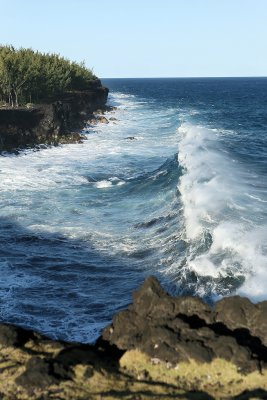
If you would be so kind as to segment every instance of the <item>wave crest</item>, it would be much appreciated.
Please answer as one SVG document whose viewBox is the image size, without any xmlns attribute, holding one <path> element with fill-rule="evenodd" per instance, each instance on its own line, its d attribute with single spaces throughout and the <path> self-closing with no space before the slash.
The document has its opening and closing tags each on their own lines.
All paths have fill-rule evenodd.
<svg viewBox="0 0 267 400">
<path fill-rule="evenodd" d="M 255 197 L 255 188 L 250 184 L 254 181 L 252 174 L 244 169 L 242 165 L 235 159 L 231 159 L 227 153 L 222 151 L 223 147 L 220 137 L 220 131 L 208 129 L 202 126 L 196 126 L 188 124 L 182 124 L 178 130 L 179 140 L 179 146 L 178 161 L 183 170 L 183 174 L 180 178 L 178 188 L 181 194 L 185 224 L 184 235 L 190 249 L 187 259 L 187 268 L 200 276 L 209 276 L 213 282 L 214 293 L 224 295 L 237 289 L 239 292 L 257 300 L 266 297 L 267 266 L 267 254 L 265 246 L 267 238 L 267 227 L 261 225 L 261 216 L 264 211 Z M 221 279 L 231 276 L 240 277 L 234 285 L 231 281 L 222 288 Z M 212 238 L 208 245 L 200 246 L 203 237 L 208 234 Z M 255 201 L 259 204 L 255 207 Z M 262 198 L 262 193 L 258 195 Z"/>
</svg>

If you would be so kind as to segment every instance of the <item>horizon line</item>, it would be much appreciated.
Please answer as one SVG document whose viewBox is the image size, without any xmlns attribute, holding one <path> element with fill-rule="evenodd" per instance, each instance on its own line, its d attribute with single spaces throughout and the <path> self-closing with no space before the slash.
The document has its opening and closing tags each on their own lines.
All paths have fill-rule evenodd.
<svg viewBox="0 0 267 400">
<path fill-rule="evenodd" d="M 100 77 L 100 79 L 236 79 L 241 78 L 239 79 L 246 78 L 267 78 L 267 75 L 253 75 L 249 76 L 243 75 L 245 76 L 159 76 L 151 77 L 147 76 L 137 77 Z"/>
</svg>

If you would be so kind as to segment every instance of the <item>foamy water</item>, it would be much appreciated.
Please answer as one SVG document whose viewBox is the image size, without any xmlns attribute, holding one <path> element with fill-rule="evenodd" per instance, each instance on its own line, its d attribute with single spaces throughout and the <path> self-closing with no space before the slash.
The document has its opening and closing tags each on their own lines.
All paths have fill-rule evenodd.
<svg viewBox="0 0 267 400">
<path fill-rule="evenodd" d="M 187 124 L 182 124 L 177 131 L 180 138 L 178 157 L 179 162 L 183 169 L 183 173 L 178 186 L 181 196 L 185 221 L 185 239 L 191 244 L 193 256 L 188 258 L 187 266 L 199 275 L 208 276 L 215 278 L 240 275 L 246 282 L 236 291 L 255 300 L 266 299 L 267 269 L 267 254 L 266 250 L 267 232 L 267 223 L 262 218 L 265 212 L 264 204 L 267 200 L 267 194 L 266 189 L 258 188 L 254 186 L 255 177 L 254 173 L 246 169 L 237 160 L 232 158 L 226 153 L 221 151 L 220 144 L 221 133 L 204 127 Z M 193 250 L 205 235 L 210 237 L 209 249 L 205 249 L 204 253 L 195 255 Z"/>
<path fill-rule="evenodd" d="M 111 122 L 84 129 L 88 139 L 83 143 L 43 149 L 23 151 L 17 156 L 7 154 L 0 157 L 0 239 L 0 292 L 2 300 L 0 314 L 2 320 L 36 329 L 53 337 L 88 342 L 95 340 L 104 326 L 110 321 L 114 313 L 128 304 L 131 299 L 131 294 L 147 275 L 155 274 L 172 294 L 194 294 L 209 300 L 236 293 L 248 296 L 254 301 L 267 298 L 267 253 L 266 240 L 267 230 L 266 143 L 262 81 L 259 92 L 253 81 L 189 80 L 116 80 L 105 83 L 111 88 L 110 103 L 118 108 L 106 115 Z M 251 110 L 251 102 L 244 96 L 251 90 L 257 99 L 257 117 Z"/>
</svg>

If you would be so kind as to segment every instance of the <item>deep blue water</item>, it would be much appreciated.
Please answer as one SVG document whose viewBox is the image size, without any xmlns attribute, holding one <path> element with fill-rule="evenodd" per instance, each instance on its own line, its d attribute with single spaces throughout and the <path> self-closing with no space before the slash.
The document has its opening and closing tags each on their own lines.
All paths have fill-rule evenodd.
<svg viewBox="0 0 267 400">
<path fill-rule="evenodd" d="M 239 78 L 171 79 L 107 79 L 102 82 L 110 88 L 109 103 L 118 107 L 107 115 L 111 122 L 84 129 L 89 139 L 82 144 L 21 152 L 19 156 L 0 155 L 0 294 L 0 320 L 36 329 L 53 337 L 89 342 L 96 338 L 115 312 L 128 304 L 133 290 L 150 274 L 155 274 L 172 294 L 189 294 L 198 295 L 210 301 L 222 296 L 238 293 L 257 301 L 267 297 L 267 78 Z"/>
</svg>

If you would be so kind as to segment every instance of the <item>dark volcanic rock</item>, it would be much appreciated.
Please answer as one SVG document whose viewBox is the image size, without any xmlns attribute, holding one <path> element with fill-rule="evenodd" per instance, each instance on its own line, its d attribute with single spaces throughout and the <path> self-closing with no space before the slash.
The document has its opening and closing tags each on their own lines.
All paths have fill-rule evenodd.
<svg viewBox="0 0 267 400">
<path fill-rule="evenodd" d="M 34 337 L 38 338 L 38 334 L 33 333 L 32 331 L 28 331 L 16 326 L 0 324 L 0 347 L 9 347 L 14 346 L 14 347 L 23 345 L 26 342 Z"/>
<path fill-rule="evenodd" d="M 265 398 L 267 387 L 267 349 L 264 343 L 266 331 L 266 301 L 255 305 L 237 296 L 219 301 L 213 309 L 196 297 L 172 297 L 165 292 L 155 278 L 149 277 L 140 289 L 133 294 L 134 301 L 127 309 L 116 314 L 111 325 L 107 327 L 94 345 L 61 342 L 48 339 L 40 334 L 10 325 L 0 324 L 0 392 L 6 400 L 21 399 L 65 399 L 136 398 L 143 400 L 150 398 L 212 398 L 217 399 L 236 398 Z M 198 361 L 194 364 L 176 364 L 191 359 Z M 231 362 L 225 364 L 220 358 Z"/>
<path fill-rule="evenodd" d="M 95 110 L 100 108 L 105 109 L 108 93 L 108 89 L 102 86 L 99 80 L 94 85 L 91 90 L 80 92 L 73 92 L 65 94 L 55 101 L 51 100 L 28 109 L 26 108 L 6 108 L 0 109 L 0 151 L 10 151 L 16 149 L 43 143 L 48 144 L 64 143 L 79 142 L 82 138 L 78 132 L 92 115 Z"/>
<path fill-rule="evenodd" d="M 109 122 L 109 120 L 105 117 L 103 116 L 98 118 L 98 122 L 105 123 L 103 124 L 108 124 Z"/>
<path fill-rule="evenodd" d="M 217 303 L 215 308 L 216 316 L 216 320 L 223 323 L 232 330 L 243 328 L 248 330 L 252 335 L 258 337 L 266 347 L 267 345 L 267 301 L 262 302 L 255 305 L 245 298 L 242 298 L 238 296 L 223 299 Z"/>
<path fill-rule="evenodd" d="M 38 357 L 32 357 L 26 365 L 26 370 L 16 379 L 16 383 L 24 387 L 31 388 L 36 387 L 43 388 L 57 382 L 58 380 L 52 373 L 50 363 L 46 360 L 42 359 Z"/>
<path fill-rule="evenodd" d="M 18 330 L 16 327 L 8 325 L 0 325 L 0 346 L 2 346 L 7 347 L 16 345 L 16 344 L 18 340 Z"/>
<path fill-rule="evenodd" d="M 103 330 L 103 339 L 123 350 L 127 350 L 137 348 L 154 358 L 173 363 L 194 359 L 201 362 L 208 362 L 216 358 L 223 358 L 234 363 L 245 372 L 260 368 L 262 364 L 267 363 L 266 330 L 267 309 L 265 302 L 254 305 L 247 299 L 236 296 L 221 300 L 213 309 L 196 297 L 181 297 L 173 298 L 166 293 L 155 277 L 148 277 L 142 286 L 133 296 L 133 303 L 130 307 L 114 316 L 112 325 Z"/>
</svg>

